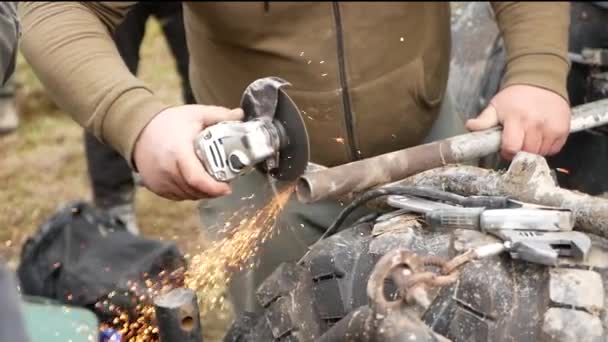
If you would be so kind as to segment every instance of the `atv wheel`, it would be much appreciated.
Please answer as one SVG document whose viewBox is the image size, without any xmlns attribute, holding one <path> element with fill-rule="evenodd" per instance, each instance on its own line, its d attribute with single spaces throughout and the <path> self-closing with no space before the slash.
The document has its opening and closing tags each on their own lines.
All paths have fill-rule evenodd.
<svg viewBox="0 0 608 342">
<path fill-rule="evenodd" d="M 459 280 L 451 286 L 429 292 L 434 300 L 431 305 L 421 317 L 434 331 L 454 341 L 604 341 L 606 337 L 604 326 L 608 323 L 605 313 L 605 289 L 603 285 L 608 276 L 608 240 L 593 236 L 593 248 L 587 262 L 580 264 L 567 259 L 557 267 L 550 268 L 513 260 L 507 255 L 476 261 L 463 267 Z M 453 256 L 472 246 L 497 241 L 491 237 L 474 231 L 430 232 L 414 226 L 408 216 L 401 216 L 382 222 L 364 223 L 342 231 L 314 246 L 301 265 L 285 264 L 274 272 L 262 285 L 258 291 L 258 300 L 266 309 L 261 315 L 250 320 L 249 326 L 245 328 L 240 318 L 236 320 L 225 341 L 315 341 L 337 322 L 358 308 L 370 303 L 366 293 L 367 280 L 377 260 L 387 252 L 397 248 L 409 250 L 424 255 Z"/>
</svg>

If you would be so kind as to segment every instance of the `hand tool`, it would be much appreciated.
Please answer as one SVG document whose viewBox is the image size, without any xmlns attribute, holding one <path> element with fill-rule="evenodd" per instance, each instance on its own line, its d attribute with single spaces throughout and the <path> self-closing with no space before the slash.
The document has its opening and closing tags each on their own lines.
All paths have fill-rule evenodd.
<svg viewBox="0 0 608 342">
<path fill-rule="evenodd" d="M 523 231 L 517 231 L 505 229 L 492 231 L 492 234 L 502 239 L 506 251 L 508 251 L 513 259 L 518 259 L 534 263 L 552 266 L 557 265 L 558 257 L 570 257 L 576 260 L 581 261 L 585 261 L 591 248 L 591 239 L 585 234 L 577 231 L 559 232 Z"/>
<path fill-rule="evenodd" d="M 267 77 L 252 82 L 243 93 L 241 106 L 245 114 L 245 121 L 226 121 L 204 128 L 194 140 L 194 147 L 197 155 L 202 162 L 207 172 L 218 181 L 228 182 L 257 168 L 279 180 L 294 180 L 304 172 L 309 160 L 309 139 L 303 119 L 298 108 L 282 88 L 290 83 L 277 77 Z"/>
<path fill-rule="evenodd" d="M 538 264 L 549 266 L 557 266 L 560 257 L 570 257 L 576 260 L 581 261 L 586 260 L 588 254 L 591 248 L 591 240 L 586 234 L 574 231 L 564 232 L 549 232 L 519 231 L 501 230 L 500 232 L 503 242 L 491 243 L 469 249 L 468 251 L 455 257 L 450 263 L 450 269 L 461 265 L 470 261 L 495 256 L 501 254 L 507 250 L 510 254 L 511 258 Z"/>
<path fill-rule="evenodd" d="M 422 192 L 420 193 L 431 200 L 417 197 L 419 196 L 395 195 L 387 197 L 387 204 L 400 209 L 408 209 L 414 212 L 424 214 L 426 222 L 430 229 L 453 229 L 457 228 L 479 230 L 483 232 L 502 229 L 556 231 L 572 231 L 575 222 L 571 211 L 567 209 L 530 204 L 508 198 L 504 196 L 472 196 L 466 197 L 451 193 L 437 190 Z"/>
<path fill-rule="evenodd" d="M 504 209 L 466 208 L 455 207 L 451 208 L 434 209 L 425 214 L 425 220 L 431 229 L 446 229 L 454 228 L 479 230 L 483 232 L 488 232 L 501 229 L 520 230 L 565 231 L 572 231 L 575 223 L 571 212 L 565 209 L 559 210 L 522 208 Z"/>
<path fill-rule="evenodd" d="M 471 229 L 491 234 L 502 240 L 502 243 L 491 244 L 479 250 L 480 257 L 496 255 L 508 250 L 512 258 L 539 264 L 552 266 L 556 265 L 560 256 L 572 257 L 577 260 L 585 260 L 591 247 L 591 239 L 585 234 L 573 231 L 574 221 L 571 211 L 565 209 L 532 205 L 507 198 L 500 199 L 500 196 L 473 196 L 473 200 L 458 195 L 435 190 L 434 192 L 429 192 L 426 196 L 467 205 L 476 205 L 472 207 L 462 207 L 442 202 L 438 202 L 414 196 L 398 195 L 389 196 L 387 200 L 388 204 L 401 210 L 408 210 L 419 213 L 424 214 L 427 225 L 433 230 L 442 229 Z M 496 206 L 497 210 L 477 206 L 485 204 Z"/>
</svg>

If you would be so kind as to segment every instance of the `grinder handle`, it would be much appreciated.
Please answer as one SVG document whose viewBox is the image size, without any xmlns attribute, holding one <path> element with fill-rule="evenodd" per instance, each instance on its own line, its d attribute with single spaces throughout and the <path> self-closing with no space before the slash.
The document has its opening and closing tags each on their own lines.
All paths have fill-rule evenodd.
<svg viewBox="0 0 608 342">
<path fill-rule="evenodd" d="M 432 230 L 443 229 L 465 229 L 480 230 L 480 218 L 485 208 L 464 208 L 457 207 L 453 208 L 435 209 L 427 213 L 425 217 L 426 222 Z"/>
</svg>

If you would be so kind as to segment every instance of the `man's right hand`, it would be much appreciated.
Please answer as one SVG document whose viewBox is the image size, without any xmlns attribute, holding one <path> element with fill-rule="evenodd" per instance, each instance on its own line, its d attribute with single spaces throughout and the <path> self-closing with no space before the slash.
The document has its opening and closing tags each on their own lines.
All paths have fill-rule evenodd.
<svg viewBox="0 0 608 342">
<path fill-rule="evenodd" d="M 240 108 L 231 110 L 223 107 L 196 105 L 185 105 L 166 109 L 153 118 L 140 135 L 135 145 L 133 155 L 135 165 L 141 176 L 145 187 L 159 196 L 174 200 L 193 200 L 212 197 L 217 197 L 229 194 L 231 190 L 228 184 L 216 181 L 208 174 L 195 153 L 193 142 L 197 134 L 206 127 L 222 121 L 235 120 L 242 120 L 244 115 Z"/>
</svg>

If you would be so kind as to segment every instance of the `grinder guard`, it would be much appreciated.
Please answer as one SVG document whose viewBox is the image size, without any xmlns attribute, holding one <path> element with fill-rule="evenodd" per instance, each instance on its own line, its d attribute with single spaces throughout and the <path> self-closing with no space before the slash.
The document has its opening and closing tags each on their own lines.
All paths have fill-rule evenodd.
<svg viewBox="0 0 608 342">
<path fill-rule="evenodd" d="M 247 87 L 243 94 L 241 106 L 245 114 L 244 122 L 237 121 L 225 122 L 205 128 L 195 140 L 195 151 L 209 173 L 219 181 L 229 181 L 251 170 L 254 165 L 260 172 L 268 173 L 276 179 L 287 181 L 294 180 L 304 172 L 309 160 L 309 145 L 307 131 L 297 106 L 281 88 L 289 83 L 277 77 L 269 77 L 256 80 Z"/>
</svg>

